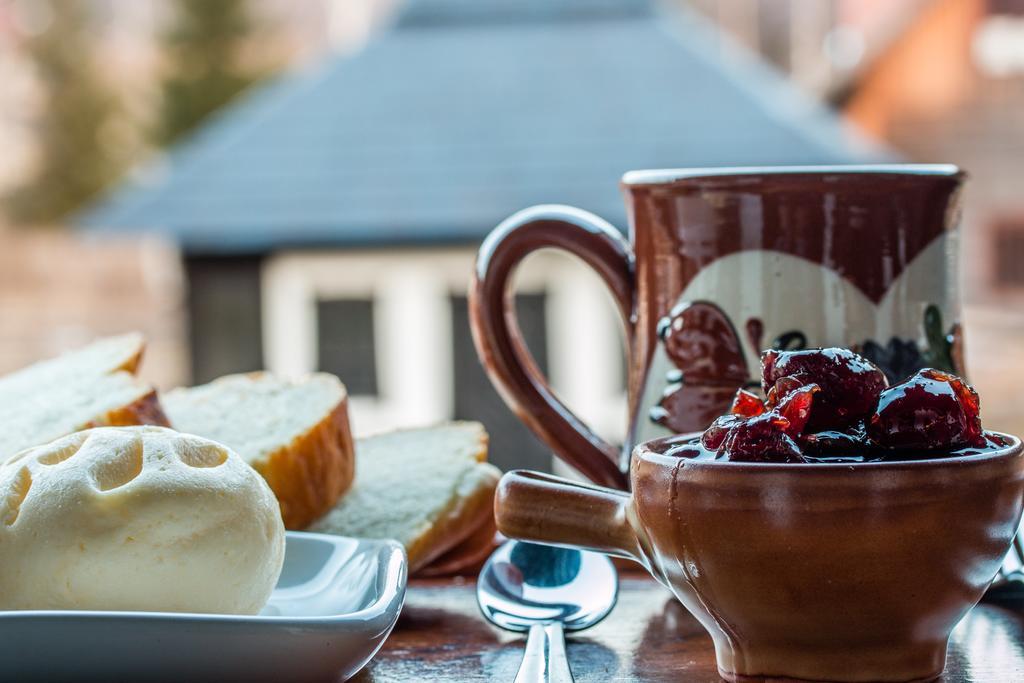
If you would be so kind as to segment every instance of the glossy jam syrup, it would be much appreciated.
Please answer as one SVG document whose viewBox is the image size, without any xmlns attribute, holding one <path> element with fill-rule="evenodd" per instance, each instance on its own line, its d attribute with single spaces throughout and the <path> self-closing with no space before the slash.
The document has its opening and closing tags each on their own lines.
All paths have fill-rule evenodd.
<svg viewBox="0 0 1024 683">
<path fill-rule="evenodd" d="M 873 447 L 861 448 L 860 452 L 851 451 L 840 455 L 830 455 L 814 456 L 804 453 L 800 462 L 809 463 L 851 463 L 911 461 L 983 455 L 995 452 L 1010 445 L 1010 441 L 1001 435 L 991 432 L 983 432 L 983 445 L 961 447 L 953 450 L 905 450 L 895 451 Z M 715 460 L 731 460 L 717 450 L 703 447 L 698 436 L 683 442 L 674 445 L 664 453 L 668 456 L 704 461 Z"/>
<path fill-rule="evenodd" d="M 979 397 L 972 387 L 958 377 L 933 369 L 923 369 L 904 382 L 881 392 L 876 409 L 866 424 L 867 435 L 873 444 L 889 448 L 932 450 L 938 448 L 977 445 L 983 445 Z"/>
<path fill-rule="evenodd" d="M 716 419 L 701 436 L 701 446 L 718 452 L 716 456 L 739 462 L 804 462 L 932 457 L 945 453 L 958 453 L 969 447 L 984 449 L 989 445 L 982 432 L 979 397 L 972 387 L 957 376 L 927 367 L 900 384 L 890 387 L 882 370 L 863 357 L 847 349 L 829 348 L 794 351 L 767 350 L 762 356 L 762 384 L 765 400 L 743 388 L 737 392 L 728 413 Z"/>
<path fill-rule="evenodd" d="M 821 389 L 815 399 L 808 426 L 809 431 L 840 430 L 868 417 L 876 406 L 879 395 L 889 385 L 883 371 L 866 359 L 851 351 L 839 348 L 792 351 L 767 350 L 762 356 L 762 385 L 770 407 L 780 401 L 790 392 L 806 385 L 815 384 Z"/>
</svg>

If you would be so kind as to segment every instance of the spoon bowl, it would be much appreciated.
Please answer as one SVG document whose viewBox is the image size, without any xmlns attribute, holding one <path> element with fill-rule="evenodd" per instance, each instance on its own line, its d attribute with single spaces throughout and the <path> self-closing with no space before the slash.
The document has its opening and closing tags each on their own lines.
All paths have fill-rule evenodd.
<svg viewBox="0 0 1024 683">
<path fill-rule="evenodd" d="M 514 541 L 510 541 L 496 550 L 484 565 L 477 583 L 477 598 L 481 611 L 487 620 L 503 629 L 530 633 L 523 664 L 515 681 L 572 681 L 564 651 L 563 630 L 578 631 L 597 624 L 611 611 L 617 600 L 618 580 L 615 568 L 607 556 L 589 551 Z"/>
</svg>

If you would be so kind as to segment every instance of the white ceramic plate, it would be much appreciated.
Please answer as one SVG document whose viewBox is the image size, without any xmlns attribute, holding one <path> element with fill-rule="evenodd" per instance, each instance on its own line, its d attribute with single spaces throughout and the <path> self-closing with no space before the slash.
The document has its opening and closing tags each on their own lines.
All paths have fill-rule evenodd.
<svg viewBox="0 0 1024 683">
<path fill-rule="evenodd" d="M 395 542 L 352 539 L 328 535 L 288 532 L 284 567 L 278 585 L 264 610 L 257 616 L 130 612 L 70 611 L 0 611 L 0 681 L 338 681 L 353 676 L 372 658 L 393 628 L 403 604 L 406 586 L 405 552 Z"/>
</svg>

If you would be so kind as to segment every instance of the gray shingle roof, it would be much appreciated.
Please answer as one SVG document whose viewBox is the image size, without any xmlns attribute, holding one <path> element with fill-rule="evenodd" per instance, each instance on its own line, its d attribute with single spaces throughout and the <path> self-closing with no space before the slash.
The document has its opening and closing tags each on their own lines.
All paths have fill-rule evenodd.
<svg viewBox="0 0 1024 683">
<path fill-rule="evenodd" d="M 422 0 L 358 54 L 333 58 L 315 68 L 282 77 L 231 107 L 162 160 L 147 167 L 78 219 L 88 230 L 166 232 L 191 251 L 220 253 L 264 251 L 283 246 L 370 245 L 477 241 L 507 214 L 534 203 L 571 203 L 625 224 L 617 182 L 623 171 L 639 168 L 859 162 L 881 157 L 848 134 L 832 114 L 801 95 L 768 68 L 720 43 L 705 23 L 691 15 L 665 17 L 645 12 L 646 1 L 593 0 L 597 7 L 622 7 L 624 16 L 603 18 L 600 12 L 570 10 L 591 5 L 580 0 L 561 0 L 562 13 L 551 15 L 555 0 Z M 465 6 L 474 6 L 474 21 L 456 21 Z M 509 7 L 520 7 L 519 21 L 508 16 Z M 486 21 L 488 6 L 501 21 Z"/>
<path fill-rule="evenodd" d="M 441 25 L 496 24 L 515 22 L 542 23 L 565 20 L 576 21 L 595 19 L 619 19 L 631 16 L 652 15 L 654 8 L 654 0 L 409 0 L 396 23 L 397 28 L 421 28 Z"/>
</svg>

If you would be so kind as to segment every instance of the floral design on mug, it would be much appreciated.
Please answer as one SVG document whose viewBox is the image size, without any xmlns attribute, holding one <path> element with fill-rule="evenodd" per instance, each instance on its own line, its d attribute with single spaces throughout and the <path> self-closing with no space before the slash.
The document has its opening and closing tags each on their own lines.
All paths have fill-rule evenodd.
<svg viewBox="0 0 1024 683">
<path fill-rule="evenodd" d="M 726 410 L 736 390 L 748 384 L 750 375 L 743 353 L 742 344 L 732 323 L 721 308 L 709 301 L 692 301 L 679 304 L 657 324 L 657 332 L 675 369 L 666 375 L 667 386 L 660 401 L 650 412 L 651 421 L 677 432 L 692 431 L 697 424 L 705 424 Z M 747 325 L 748 332 L 755 326 Z"/>
<path fill-rule="evenodd" d="M 884 345 L 872 340 L 865 340 L 856 351 L 881 369 L 885 374 L 890 384 L 894 384 L 909 376 L 924 366 L 921 353 L 916 342 L 893 337 Z"/>
<path fill-rule="evenodd" d="M 892 337 L 884 346 L 873 340 L 866 340 L 852 349 L 867 358 L 882 369 L 890 383 L 902 382 L 922 368 L 930 367 L 963 376 L 965 374 L 962 356 L 962 337 L 959 323 L 954 324 L 947 333 L 943 331 L 942 314 L 938 307 L 933 304 L 926 307 L 922 320 L 923 335 L 926 345 L 922 350 L 914 340 L 906 340 Z"/>
<path fill-rule="evenodd" d="M 758 349 L 762 348 L 762 341 L 764 330 L 764 324 L 762 320 L 756 316 L 747 320 L 745 324 L 745 328 L 747 335 L 747 339 L 752 348 Z"/>
<path fill-rule="evenodd" d="M 805 334 L 798 330 L 792 330 L 779 335 L 773 342 L 770 348 L 782 351 L 790 351 L 803 350 L 807 348 L 807 339 Z M 760 347 L 755 347 L 756 350 L 760 351 Z"/>
<path fill-rule="evenodd" d="M 657 324 L 657 333 L 674 368 L 665 377 L 666 387 L 657 405 L 650 410 L 649 417 L 653 422 L 678 433 L 702 429 L 713 419 L 727 410 L 737 389 L 760 386 L 750 376 L 739 335 L 729 317 L 719 306 L 709 301 L 681 302 Z M 891 384 L 901 382 L 924 367 L 931 367 L 960 375 L 964 375 L 962 334 L 958 323 L 945 332 L 939 307 L 931 303 L 925 309 L 922 321 L 922 336 L 926 344 L 922 350 L 916 340 L 893 337 L 883 344 L 871 338 L 850 347 L 881 368 Z M 807 337 L 801 330 L 791 330 L 776 336 L 770 347 L 777 350 L 800 350 L 808 347 Z M 749 318 L 744 325 L 748 340 L 754 349 L 759 351 L 765 324 L 758 318 Z"/>
</svg>

